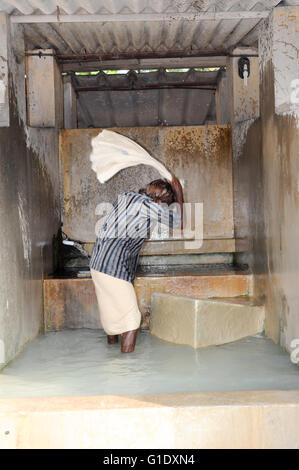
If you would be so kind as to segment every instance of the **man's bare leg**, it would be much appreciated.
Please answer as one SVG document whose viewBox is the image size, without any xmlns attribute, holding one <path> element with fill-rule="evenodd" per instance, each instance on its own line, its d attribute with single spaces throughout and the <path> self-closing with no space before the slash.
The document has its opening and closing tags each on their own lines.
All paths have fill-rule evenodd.
<svg viewBox="0 0 299 470">
<path fill-rule="evenodd" d="M 133 352 L 135 347 L 138 330 L 137 328 L 136 330 L 132 330 L 122 333 L 121 350 L 124 354 L 125 353 Z"/>
<path fill-rule="evenodd" d="M 114 344 L 118 343 L 118 335 L 107 335 L 107 338 L 108 344 Z"/>
</svg>

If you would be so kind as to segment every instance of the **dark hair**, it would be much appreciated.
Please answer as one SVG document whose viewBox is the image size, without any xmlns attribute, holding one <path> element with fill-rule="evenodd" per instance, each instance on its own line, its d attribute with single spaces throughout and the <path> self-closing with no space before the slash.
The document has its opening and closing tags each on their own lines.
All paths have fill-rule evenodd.
<svg viewBox="0 0 299 470">
<path fill-rule="evenodd" d="M 167 180 L 161 179 L 157 179 L 148 184 L 145 189 L 140 189 L 138 193 L 142 193 L 146 194 L 154 200 L 155 202 L 160 201 L 169 205 L 176 201 L 175 195 L 171 185 Z"/>
</svg>

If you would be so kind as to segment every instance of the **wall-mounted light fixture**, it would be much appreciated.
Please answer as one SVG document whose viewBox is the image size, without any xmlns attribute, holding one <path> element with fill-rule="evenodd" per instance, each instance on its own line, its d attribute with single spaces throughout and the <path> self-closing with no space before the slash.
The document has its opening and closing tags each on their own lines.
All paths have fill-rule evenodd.
<svg viewBox="0 0 299 470">
<path fill-rule="evenodd" d="M 244 86 L 247 86 L 247 82 L 248 78 L 250 75 L 250 62 L 247 56 L 241 56 L 238 62 L 238 71 L 240 78 L 242 78 L 244 81 Z"/>
</svg>

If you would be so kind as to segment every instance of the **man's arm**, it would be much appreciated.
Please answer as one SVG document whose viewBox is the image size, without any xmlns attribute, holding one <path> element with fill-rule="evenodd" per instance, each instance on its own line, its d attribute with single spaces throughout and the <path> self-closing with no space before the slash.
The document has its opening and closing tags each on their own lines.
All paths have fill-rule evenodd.
<svg viewBox="0 0 299 470">
<path fill-rule="evenodd" d="M 146 217 L 150 217 L 151 222 L 155 221 L 167 226 L 175 228 L 179 228 L 181 223 L 181 218 L 179 213 L 171 209 L 169 209 L 166 203 L 162 204 L 158 204 L 149 198 L 146 198 L 142 204 L 141 210 L 141 214 Z"/>
<path fill-rule="evenodd" d="M 180 207 L 181 216 L 180 219 L 180 228 L 183 229 L 183 202 L 184 204 L 183 190 L 180 182 L 177 177 L 176 178 L 173 174 L 172 180 L 168 182 L 170 183 L 175 194 L 176 200 Z"/>
</svg>

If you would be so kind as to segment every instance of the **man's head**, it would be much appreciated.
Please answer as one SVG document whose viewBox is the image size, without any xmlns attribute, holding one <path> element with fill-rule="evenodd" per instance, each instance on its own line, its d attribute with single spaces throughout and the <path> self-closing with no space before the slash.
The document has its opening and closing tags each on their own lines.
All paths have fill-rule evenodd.
<svg viewBox="0 0 299 470">
<path fill-rule="evenodd" d="M 148 184 L 144 189 L 140 189 L 138 193 L 144 193 L 151 197 L 155 202 L 160 203 L 160 202 L 165 203 L 169 205 L 176 201 L 175 195 L 171 185 L 167 180 L 161 179 L 157 179 Z"/>
</svg>

